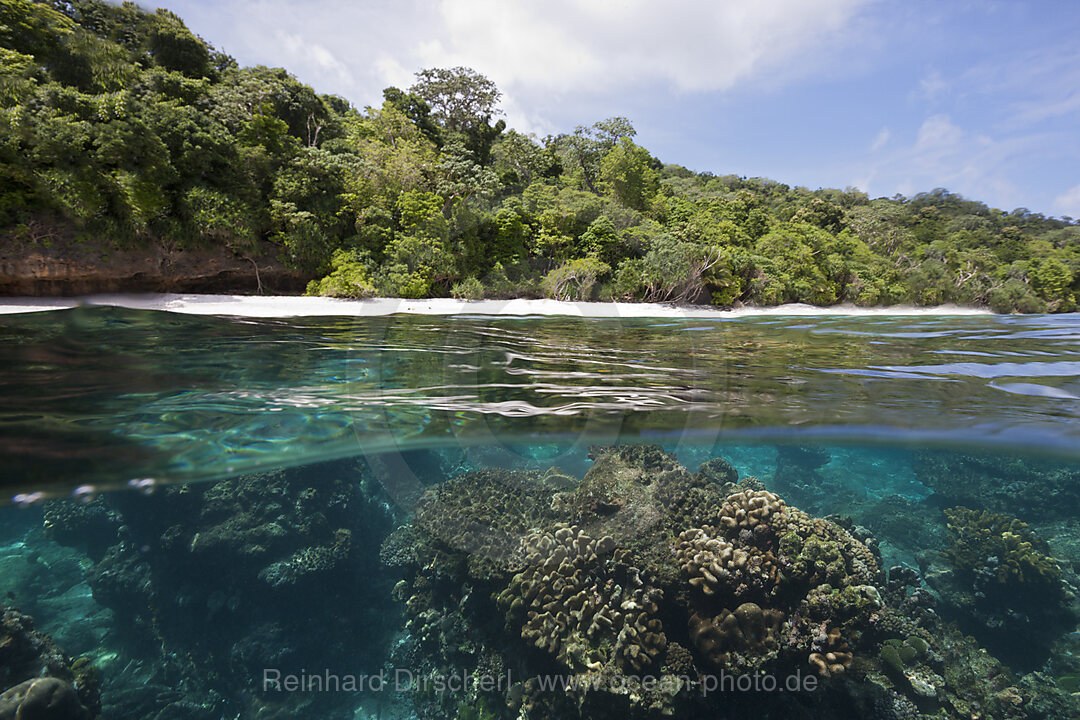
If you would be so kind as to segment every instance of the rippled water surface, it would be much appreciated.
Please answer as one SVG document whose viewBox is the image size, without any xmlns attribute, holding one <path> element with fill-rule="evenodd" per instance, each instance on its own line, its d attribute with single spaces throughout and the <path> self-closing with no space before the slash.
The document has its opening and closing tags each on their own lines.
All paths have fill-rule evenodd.
<svg viewBox="0 0 1080 720">
<path fill-rule="evenodd" d="M 370 720 L 622 720 L 779 718 L 849 720 L 1057 720 L 1080 716 L 1080 316 L 901 315 L 642 318 L 484 315 L 263 318 L 191 315 L 93 305 L 0 318 L 0 717 L 144 720 Z"/>
<path fill-rule="evenodd" d="M 1080 316 L 748 317 L 733 319 L 610 319 L 492 316 L 251 319 L 207 317 L 101 307 L 0 317 L 0 448 L 10 469 L 3 482 L 21 492 L 51 487 L 149 480 L 160 482 L 218 477 L 243 470 L 354 454 L 360 450 L 502 442 L 545 436 L 562 438 L 696 437 L 700 440 L 821 436 L 842 440 L 978 443 L 1080 455 Z"/>
</svg>

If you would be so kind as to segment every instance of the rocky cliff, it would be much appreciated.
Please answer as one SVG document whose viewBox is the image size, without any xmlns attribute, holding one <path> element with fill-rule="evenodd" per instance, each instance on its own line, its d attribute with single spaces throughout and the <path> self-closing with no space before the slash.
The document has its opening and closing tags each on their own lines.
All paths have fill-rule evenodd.
<svg viewBox="0 0 1080 720">
<path fill-rule="evenodd" d="M 21 231 L 0 234 L 0 296 L 68 296 L 98 293 L 133 292 L 186 292 L 229 293 L 262 292 L 280 294 L 302 292 L 310 277 L 287 268 L 277 259 L 278 247 L 268 243 L 249 254 L 236 254 L 220 246 L 203 249 L 181 249 L 159 241 L 149 241 L 139 246 L 116 250 L 111 242 L 78 237 L 72 232 L 54 228 L 22 226 Z"/>
</svg>

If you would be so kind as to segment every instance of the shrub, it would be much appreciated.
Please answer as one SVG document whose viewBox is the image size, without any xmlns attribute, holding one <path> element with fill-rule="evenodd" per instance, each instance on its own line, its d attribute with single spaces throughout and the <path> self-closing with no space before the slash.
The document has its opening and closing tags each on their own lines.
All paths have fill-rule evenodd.
<svg viewBox="0 0 1080 720">
<path fill-rule="evenodd" d="M 549 272 L 544 278 L 543 287 L 546 295 L 551 298 L 564 301 L 577 300 L 587 300 L 598 277 L 610 271 L 610 266 L 593 257 L 586 257 L 572 260 Z"/>
<path fill-rule="evenodd" d="M 484 288 L 481 282 L 475 277 L 469 277 L 451 286 L 451 296 L 458 299 L 479 300 L 484 298 Z"/>
<path fill-rule="evenodd" d="M 334 252 L 331 260 L 332 272 L 322 279 L 312 281 L 307 285 L 306 294 L 350 298 L 370 297 L 376 294 L 376 289 L 369 278 L 364 256 L 356 251 L 348 251 L 339 249 Z"/>
</svg>

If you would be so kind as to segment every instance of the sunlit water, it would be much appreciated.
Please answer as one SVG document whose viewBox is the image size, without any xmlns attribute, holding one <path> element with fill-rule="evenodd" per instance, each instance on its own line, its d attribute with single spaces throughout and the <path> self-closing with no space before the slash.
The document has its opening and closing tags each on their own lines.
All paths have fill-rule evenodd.
<svg viewBox="0 0 1080 720">
<path fill-rule="evenodd" d="M 1080 666 L 1075 590 L 1080 530 L 1080 316 L 794 316 L 618 318 L 476 314 L 354 317 L 217 317 L 113 307 L 76 308 L 0 316 L 0 493 L 0 603 L 31 616 L 79 668 L 65 680 L 114 718 L 702 717 L 1032 718 L 1077 716 Z M 850 584 L 880 597 L 872 614 L 794 599 L 782 532 L 729 536 L 735 546 L 767 551 L 781 569 L 760 588 L 741 586 L 726 601 L 704 596 L 678 562 L 665 577 L 663 554 L 678 556 L 678 528 L 659 531 L 681 499 L 655 493 L 672 475 L 655 460 L 622 459 L 603 491 L 595 489 L 605 451 L 626 442 L 660 445 L 690 476 L 712 458 L 725 458 L 744 484 L 724 487 L 718 475 L 700 481 L 718 494 L 763 487 L 873 551 L 878 574 Z M 648 586 L 663 589 L 655 611 L 667 643 L 639 667 L 618 656 L 626 635 L 564 635 L 548 651 L 532 640 L 525 610 L 516 621 L 506 599 L 525 560 L 500 558 L 499 571 L 477 571 L 491 536 L 512 556 L 529 536 L 592 517 L 580 532 L 613 536 Z M 810 674 L 824 687 L 792 694 L 730 691 L 663 696 L 641 687 L 537 690 L 535 678 L 711 677 Z M 783 617 L 783 643 L 744 647 L 725 635 L 723 661 L 693 624 L 748 600 Z M 820 676 L 806 655 L 836 629 L 854 658 L 834 676 Z M 360 687 L 282 691 L 266 685 L 267 673 L 355 677 Z M 505 491 L 531 520 L 514 531 L 482 514 Z M 464 688 L 392 687 L 394 674 L 468 677 Z M 26 668 L 0 653 L 0 692 L 26 679 Z M 402 562 L 398 526 L 407 522 L 424 537 Z M 643 539 L 655 531 L 660 550 L 635 546 L 627 527 Z M 980 527 L 954 507 L 988 511 Z M 505 678 L 505 687 L 479 688 L 483 677 Z M 475 483 L 471 471 L 501 471 Z M 610 576 L 626 593 L 634 582 Z M 822 637 L 799 640 L 813 625 Z"/>
</svg>

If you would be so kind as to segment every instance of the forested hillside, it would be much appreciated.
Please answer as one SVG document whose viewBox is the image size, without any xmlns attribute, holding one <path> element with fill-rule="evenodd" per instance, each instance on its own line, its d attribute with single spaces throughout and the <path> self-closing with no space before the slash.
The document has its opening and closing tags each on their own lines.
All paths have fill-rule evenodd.
<svg viewBox="0 0 1080 720">
<path fill-rule="evenodd" d="M 1024 208 L 1003 212 L 940 189 L 910 197 L 871 199 L 857 190 L 810 190 L 765 179 L 698 173 L 662 161 L 634 142 L 635 130 L 627 118 L 611 118 L 541 139 L 511 130 L 499 118 L 500 91 L 486 77 L 467 68 L 422 70 L 408 89 L 387 88 L 381 101 L 359 110 L 341 98 L 317 94 L 281 68 L 244 68 L 197 37 L 174 14 L 93 0 L 54 1 L 0 0 L 0 235 L 5 243 L 49 243 L 48 227 L 70 227 L 83 244 L 129 250 L 154 242 L 182 248 L 223 247 L 243 258 L 268 239 L 286 264 L 315 278 L 308 291 L 341 296 L 462 297 L 546 296 L 555 298 L 698 302 L 718 305 L 851 302 L 860 305 L 966 303 L 1020 312 L 1073 310 L 1080 290 L 1080 228 L 1070 219 L 1052 219 Z"/>
</svg>

